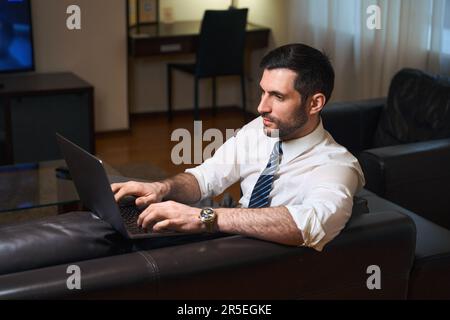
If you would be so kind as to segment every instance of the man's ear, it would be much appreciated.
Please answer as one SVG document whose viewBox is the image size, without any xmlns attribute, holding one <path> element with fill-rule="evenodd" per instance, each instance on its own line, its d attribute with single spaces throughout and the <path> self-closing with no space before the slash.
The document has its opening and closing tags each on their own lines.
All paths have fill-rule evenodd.
<svg viewBox="0 0 450 320">
<path fill-rule="evenodd" d="M 310 99 L 310 107 L 309 114 L 311 115 L 315 115 L 320 113 L 320 112 L 323 108 L 326 102 L 326 97 L 321 93 L 316 93 L 318 94 L 314 94 Z"/>
</svg>

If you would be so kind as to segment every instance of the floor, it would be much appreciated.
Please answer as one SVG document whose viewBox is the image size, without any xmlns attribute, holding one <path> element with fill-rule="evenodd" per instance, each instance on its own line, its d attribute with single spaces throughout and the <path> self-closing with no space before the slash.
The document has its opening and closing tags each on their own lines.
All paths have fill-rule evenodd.
<svg viewBox="0 0 450 320">
<path fill-rule="evenodd" d="M 175 175 L 194 165 L 190 164 L 174 164 L 171 158 L 172 148 L 177 145 L 180 141 L 171 141 L 171 136 L 175 129 L 185 128 L 193 135 L 194 121 L 191 112 L 181 112 L 174 115 L 173 121 L 169 121 L 164 113 L 158 114 L 135 115 L 130 118 L 130 130 L 126 132 L 101 133 L 96 135 L 96 152 L 98 157 L 113 167 L 126 174 L 127 170 L 131 173 L 127 176 L 144 179 L 153 176 L 161 177 Z M 201 116 L 203 133 L 210 128 L 216 128 L 220 130 L 225 138 L 225 129 L 238 129 L 251 120 L 251 116 L 244 117 L 240 108 L 220 108 L 214 117 L 211 110 L 202 111 Z M 235 200 L 239 199 L 240 192 L 238 183 L 227 190 Z M 207 145 L 211 142 L 203 142 L 203 148 Z M 193 150 L 193 142 L 190 149 Z"/>
</svg>

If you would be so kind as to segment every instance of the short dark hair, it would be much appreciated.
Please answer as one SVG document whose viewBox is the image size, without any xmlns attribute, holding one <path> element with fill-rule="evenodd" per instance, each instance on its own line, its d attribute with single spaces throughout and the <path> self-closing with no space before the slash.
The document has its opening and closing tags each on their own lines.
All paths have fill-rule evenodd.
<svg viewBox="0 0 450 320">
<path fill-rule="evenodd" d="M 264 56 L 259 67 L 269 70 L 283 68 L 289 69 L 297 73 L 297 77 L 294 86 L 297 91 L 301 94 L 303 103 L 311 96 L 317 93 L 322 93 L 326 98 L 326 103 L 330 100 L 334 85 L 334 71 L 329 59 L 323 52 L 304 44 L 288 44 L 274 49 Z"/>
</svg>

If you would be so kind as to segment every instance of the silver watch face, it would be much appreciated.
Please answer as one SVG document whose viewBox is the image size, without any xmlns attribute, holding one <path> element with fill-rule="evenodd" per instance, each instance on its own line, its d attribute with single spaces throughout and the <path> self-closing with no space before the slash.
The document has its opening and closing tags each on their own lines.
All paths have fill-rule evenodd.
<svg viewBox="0 0 450 320">
<path fill-rule="evenodd" d="M 209 221 L 213 219 L 214 219 L 215 214 L 213 209 L 211 208 L 203 208 L 200 213 L 200 217 L 202 221 Z"/>
</svg>

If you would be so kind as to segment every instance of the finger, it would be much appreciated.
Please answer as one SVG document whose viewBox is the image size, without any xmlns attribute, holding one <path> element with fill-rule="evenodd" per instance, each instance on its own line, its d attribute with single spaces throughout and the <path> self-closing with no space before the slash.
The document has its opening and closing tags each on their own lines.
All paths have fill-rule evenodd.
<svg viewBox="0 0 450 320">
<path fill-rule="evenodd" d="M 131 182 L 126 182 L 128 183 L 123 183 L 121 187 L 115 194 L 115 200 L 118 201 L 125 196 L 129 195 L 133 195 L 137 193 L 138 191 L 138 187 L 135 183 Z"/>
<path fill-rule="evenodd" d="M 115 193 L 125 184 L 123 183 L 113 183 L 112 185 L 111 183 L 111 188 L 113 193 Z"/>
<path fill-rule="evenodd" d="M 144 229 L 146 226 L 145 222 L 147 221 L 147 224 L 153 218 L 155 211 L 153 206 L 151 205 L 145 209 L 139 216 L 137 220 L 137 222 L 138 226 L 142 226 Z"/>
<path fill-rule="evenodd" d="M 150 195 L 142 197 L 138 197 L 135 202 L 136 204 L 136 206 L 144 206 L 152 204 L 157 202 L 156 196 L 154 194 L 150 194 Z"/>
<path fill-rule="evenodd" d="M 124 186 L 118 190 L 114 195 L 114 197 L 117 203 L 121 198 L 122 198 L 127 195 L 130 195 L 134 192 L 130 192 L 130 190 L 126 187 L 128 186 Z"/>
<path fill-rule="evenodd" d="M 144 219 L 149 213 L 148 208 L 145 210 L 138 216 L 137 223 L 138 226 L 141 226 Z"/>
<path fill-rule="evenodd" d="M 157 222 L 156 225 L 155 223 L 152 229 L 153 232 L 160 232 L 169 231 L 171 228 L 173 223 L 172 220 L 168 219 Z"/>
<path fill-rule="evenodd" d="M 160 220 L 153 212 L 145 216 L 142 223 L 142 228 L 144 228 L 148 230 L 151 230 L 156 223 L 160 221 Z"/>
</svg>

